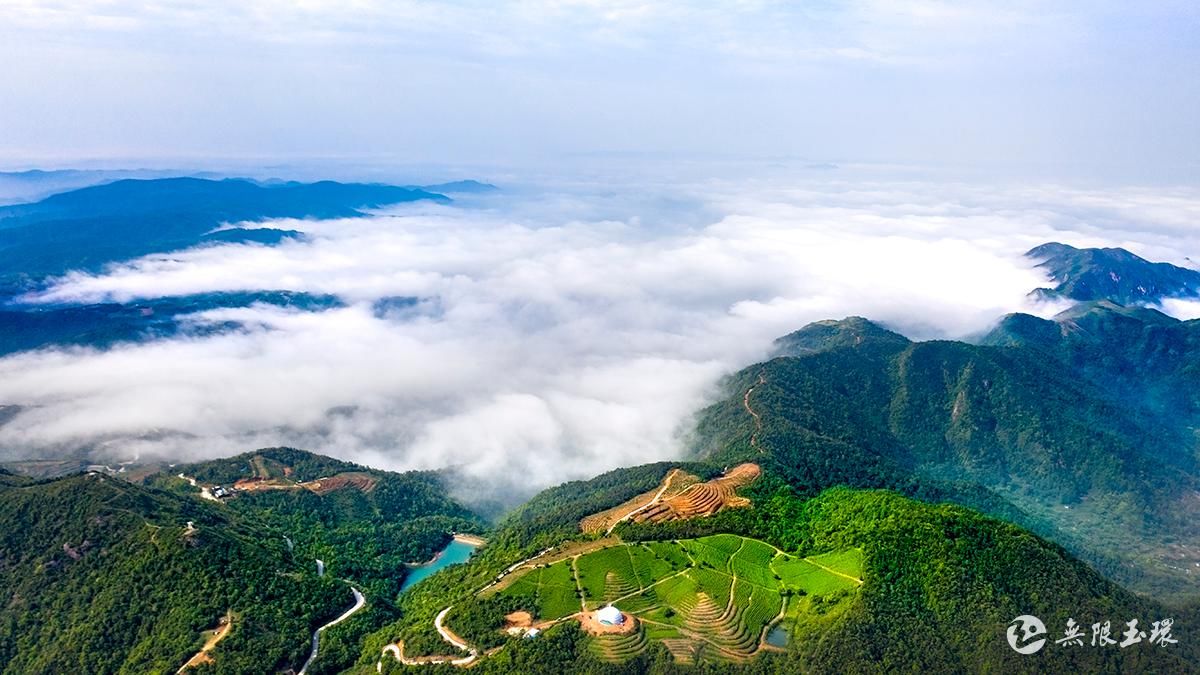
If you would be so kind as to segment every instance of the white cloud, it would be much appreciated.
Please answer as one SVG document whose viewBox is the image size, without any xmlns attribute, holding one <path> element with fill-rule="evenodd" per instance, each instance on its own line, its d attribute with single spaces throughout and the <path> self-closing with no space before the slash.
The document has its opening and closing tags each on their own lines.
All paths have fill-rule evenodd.
<svg viewBox="0 0 1200 675">
<path fill-rule="evenodd" d="M 394 469 L 460 465 L 473 476 L 520 475 L 536 487 L 618 466 L 678 456 L 691 414 L 710 400 L 720 377 L 765 356 L 772 339 L 814 320 L 862 314 L 919 337 L 961 336 L 979 332 L 1008 310 L 1049 311 L 1028 304 L 1025 294 L 1046 281 L 1021 253 L 1051 238 L 1080 245 L 1126 242 L 1139 232 L 1147 250 L 1161 251 L 1173 243 L 1175 257 L 1200 248 L 1200 235 L 1180 238 L 1178 224 L 1200 201 L 1194 192 L 1109 191 L 1101 195 L 1068 189 L 984 188 L 948 184 L 804 182 L 791 180 L 721 182 L 501 197 L 477 207 L 417 205 L 365 219 L 278 222 L 279 227 L 307 231 L 308 240 L 271 247 L 240 245 L 201 248 L 129 261 L 98 275 L 70 274 L 39 298 L 48 302 L 125 300 L 219 290 L 278 289 L 339 294 L 350 306 L 315 314 L 262 306 L 208 311 L 190 318 L 198 324 L 243 323 L 247 329 L 238 333 L 119 346 L 108 351 L 70 350 L 19 354 L 0 360 L 0 401 L 29 407 L 0 430 L 0 446 L 30 452 L 103 440 L 110 451 L 212 457 L 272 444 L 289 444 Z M 377 317 L 371 303 L 391 295 L 423 298 L 420 308 L 402 317 Z M 1122 219 L 1135 208 L 1148 215 L 1136 228 Z"/>
</svg>

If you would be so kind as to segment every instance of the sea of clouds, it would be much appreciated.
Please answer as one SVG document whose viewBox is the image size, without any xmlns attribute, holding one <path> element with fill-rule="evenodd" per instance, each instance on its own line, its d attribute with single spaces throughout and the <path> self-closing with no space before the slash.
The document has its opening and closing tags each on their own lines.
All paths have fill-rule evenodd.
<svg viewBox="0 0 1200 675">
<path fill-rule="evenodd" d="M 69 274 L 29 301 L 62 303 L 119 302 L 221 290 L 280 289 L 339 295 L 346 307 L 309 313 L 265 305 L 208 311 L 186 318 L 197 325 L 237 322 L 241 330 L 120 345 L 107 350 L 51 349 L 0 358 L 0 404 L 21 405 L 22 412 L 0 427 L 0 447 L 10 456 L 33 456 L 90 446 L 113 458 L 207 458 L 285 444 L 389 469 L 456 467 L 471 479 L 532 489 L 622 466 L 682 456 L 694 414 L 721 394 L 720 378 L 767 356 L 773 339 L 815 320 L 863 315 L 915 338 L 970 337 L 1013 310 L 1049 315 L 1062 307 L 1031 304 L 1026 295 L 1047 280 L 1022 253 L 1043 242 L 1125 246 L 1147 257 L 1181 263 L 1199 247 L 1200 195 L 1185 189 L 1087 189 L 776 177 L 761 179 L 520 187 L 447 205 L 410 204 L 363 218 L 254 224 L 304 231 L 307 239 L 274 246 L 222 245 L 154 255 L 112 266 L 101 274 Z M 1196 303 L 1174 302 L 1166 309 L 1187 319 L 1199 315 Z M 418 299 L 380 307 L 377 300 L 397 297 Z"/>
</svg>

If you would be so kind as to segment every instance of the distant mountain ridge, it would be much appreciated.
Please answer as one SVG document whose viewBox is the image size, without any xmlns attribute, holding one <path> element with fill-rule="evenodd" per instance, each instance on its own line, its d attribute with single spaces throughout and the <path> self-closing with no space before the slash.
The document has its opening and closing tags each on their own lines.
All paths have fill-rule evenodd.
<svg viewBox="0 0 1200 675">
<path fill-rule="evenodd" d="M 419 189 L 439 193 L 447 194 L 460 193 L 486 193 L 495 192 L 499 190 L 497 186 L 475 180 L 469 179 L 424 186 L 419 186 Z"/>
<path fill-rule="evenodd" d="M 1035 296 L 1048 299 L 1065 298 L 1080 301 L 1109 300 L 1123 305 L 1142 304 L 1157 304 L 1168 298 L 1200 298 L 1200 271 L 1160 262 L 1150 262 L 1122 248 L 1076 248 L 1062 243 L 1052 242 L 1035 247 L 1026 253 L 1027 257 L 1040 261 L 1038 267 L 1047 272 L 1057 286 L 1033 290 Z"/>
<path fill-rule="evenodd" d="M 97 271 L 107 264 L 153 253 L 180 250 L 210 241 L 250 240 L 273 244 L 295 233 L 259 231 L 250 234 L 233 231 L 212 232 L 224 224 L 280 218 L 333 218 L 362 216 L 365 209 L 418 200 L 449 202 L 448 196 L 419 189 L 378 184 L 339 183 L 330 181 L 268 185 L 241 179 L 214 180 L 184 177 L 146 180 L 126 179 L 56 194 L 37 202 L 0 207 L 0 295 L 13 294 L 71 270 Z"/>
<path fill-rule="evenodd" d="M 304 233 L 291 229 L 226 227 L 230 224 L 278 218 L 330 218 L 363 216 L 366 209 L 419 200 L 449 202 L 447 196 L 421 188 L 325 181 L 314 183 L 284 182 L 266 184 L 243 179 L 174 178 L 124 179 L 63 192 L 32 203 L 0 206 L 0 355 L 43 347 L 73 345 L 103 348 L 122 342 L 177 335 L 183 332 L 226 330 L 237 326 L 198 327 L 186 325 L 177 316 L 223 307 L 245 307 L 257 302 L 311 312 L 343 305 L 337 297 L 264 289 L 147 300 L 134 303 L 106 303 L 85 305 L 28 303 L 20 300 L 22 294 L 42 288 L 48 279 L 73 271 L 98 272 L 106 265 L 150 254 L 224 243 L 252 243 L 269 246 L 304 238 Z M 486 191 L 495 187 L 473 181 L 461 181 L 444 187 L 467 191 Z"/>
<path fill-rule="evenodd" d="M 128 303 L 102 303 L 86 305 L 27 305 L 16 303 L 0 303 L 0 356 L 21 351 L 54 347 L 81 346 L 104 349 L 119 343 L 181 336 L 203 336 L 245 328 L 241 323 L 195 324 L 187 319 L 190 315 L 221 308 L 239 308 L 261 305 L 308 312 L 322 311 L 346 306 L 337 296 L 285 291 L 256 291 L 252 292 L 216 292 L 152 299 Z"/>
</svg>

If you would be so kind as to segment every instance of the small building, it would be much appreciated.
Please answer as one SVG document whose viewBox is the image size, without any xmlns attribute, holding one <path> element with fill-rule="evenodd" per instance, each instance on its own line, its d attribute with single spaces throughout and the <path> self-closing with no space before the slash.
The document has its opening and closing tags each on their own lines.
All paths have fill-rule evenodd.
<svg viewBox="0 0 1200 675">
<path fill-rule="evenodd" d="M 524 638 L 536 638 L 541 632 L 541 630 L 537 628 L 530 628 L 524 633 Z"/>
<path fill-rule="evenodd" d="M 596 612 L 596 620 L 601 624 L 611 626 L 622 626 L 625 622 L 625 618 L 623 613 L 618 609 L 611 605 L 607 605 Z"/>
</svg>

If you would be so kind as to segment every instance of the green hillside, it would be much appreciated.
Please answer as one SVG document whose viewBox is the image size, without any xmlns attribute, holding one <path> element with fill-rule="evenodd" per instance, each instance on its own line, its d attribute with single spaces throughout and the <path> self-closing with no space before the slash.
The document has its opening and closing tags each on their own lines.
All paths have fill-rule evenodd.
<svg viewBox="0 0 1200 675">
<path fill-rule="evenodd" d="M 298 555 L 322 559 L 331 572 L 357 580 L 383 597 L 393 597 L 404 579 L 407 563 L 427 560 L 448 543 L 452 532 L 479 532 L 486 526 L 480 518 L 448 496 L 447 489 L 438 474 L 431 472 L 397 473 L 377 470 L 292 448 L 268 448 L 227 458 L 177 467 L 152 479 L 154 483 L 181 493 L 196 494 L 198 490 L 177 474 L 197 480 L 202 485 L 232 486 L 241 479 L 261 483 L 263 489 L 236 491 L 222 505 L 291 540 Z"/>
<path fill-rule="evenodd" d="M 763 651 L 767 631 L 773 624 L 782 624 L 792 633 L 803 633 L 831 613 L 843 609 L 862 583 L 861 551 L 853 549 L 805 558 L 788 554 L 762 541 L 728 533 L 692 539 L 618 544 L 526 572 L 499 594 L 512 598 L 524 609 L 531 610 L 536 620 L 558 620 L 611 604 L 639 621 L 638 629 L 631 635 L 600 636 L 592 639 L 591 652 L 605 662 L 621 662 L 643 652 L 650 644 L 662 644 L 682 662 L 708 661 L 741 663 Z"/>
<path fill-rule="evenodd" d="M 313 629 L 345 611 L 353 599 L 346 581 L 363 591 L 368 604 L 349 620 L 322 634 L 321 651 L 308 673 L 338 672 L 358 658 L 362 636 L 396 619 L 395 598 L 411 563 L 429 559 L 449 541 L 451 531 L 481 530 L 482 521 L 448 497 L 438 476 L 428 473 L 398 474 L 375 470 L 292 449 L 275 448 L 214 462 L 183 466 L 150 477 L 146 487 L 100 473 L 37 481 L 0 471 L 0 587 L 5 588 L 0 616 L 0 673 L 173 673 L 198 651 L 224 617 L 231 619 L 230 629 L 210 653 L 213 663 L 199 667 L 200 672 L 246 673 L 297 670 L 308 656 Z M 240 492 L 219 502 L 200 498 L 199 489 L 177 475 L 187 471 L 205 478 L 199 485 L 228 484 L 255 474 L 278 489 Z M 317 558 L 324 563 L 326 574 L 318 577 Z M 312 479 L 336 477 L 317 486 Z"/>
<path fill-rule="evenodd" d="M 279 541 L 290 540 L 294 557 L 308 560 L 321 559 L 330 575 L 354 581 L 371 602 L 364 612 L 324 635 L 318 659 L 308 671 L 314 674 L 335 672 L 358 657 L 361 637 L 398 616 L 395 602 L 411 563 L 429 560 L 449 542 L 453 532 L 482 532 L 486 526 L 480 518 L 450 498 L 440 476 L 432 472 L 400 473 L 381 471 L 292 448 L 269 448 L 222 459 L 175 467 L 170 474 L 159 475 L 154 482 L 177 492 L 194 495 L 198 490 L 177 475 L 181 473 L 203 485 L 222 485 L 228 488 L 243 479 L 262 484 L 265 489 L 237 491 L 222 501 L 222 507 L 254 522 Z"/>
<path fill-rule="evenodd" d="M 745 370 L 729 379 L 727 398 L 702 413 L 696 453 L 723 464 L 750 459 L 766 463 L 807 496 L 836 485 L 894 489 L 919 498 L 967 505 L 1021 524 L 1063 544 L 1121 582 L 1162 597 L 1200 597 L 1200 581 L 1188 568 L 1200 558 L 1199 500 L 1200 448 L 1196 431 L 1200 401 L 1193 385 L 1200 353 L 1200 322 L 1180 322 L 1152 310 L 1133 310 L 1105 303 L 1081 307 L 1050 322 L 1019 314 L 1008 318 L 979 345 L 948 341 L 912 342 L 862 319 L 817 323 L 779 341 L 779 357 Z M 760 431 L 745 408 L 745 392 L 753 387 L 750 404 L 759 416 Z"/>
<path fill-rule="evenodd" d="M 352 599 L 345 585 L 330 578 L 317 579 L 309 560 L 299 560 L 288 554 L 283 540 L 267 537 L 263 530 L 214 506 L 92 473 L 50 481 L 0 480 L 0 588 L 4 588 L 0 610 L 0 673 L 172 673 L 201 648 L 204 630 L 212 628 L 227 611 L 234 617 L 231 632 L 214 650 L 213 673 L 267 672 L 303 662 L 313 628 L 343 610 Z"/>
<path fill-rule="evenodd" d="M 403 618 L 368 639 L 355 672 L 398 672 L 403 667 L 381 648 L 403 640 L 405 658 L 464 656 L 433 631 L 434 615 L 442 615 L 446 626 L 483 655 L 471 667 L 473 673 L 520 673 L 699 672 L 752 672 L 756 673 L 935 672 L 1183 672 L 1200 656 L 1195 645 L 1073 649 L 1054 644 L 1032 657 L 1012 651 L 1005 637 L 1008 624 L 1022 613 L 1039 616 L 1053 633 L 1061 634 L 1069 617 L 1087 627 L 1106 620 L 1119 627 L 1137 617 L 1143 626 L 1170 617 L 1179 637 L 1197 628 L 1195 610 L 1168 608 L 1123 590 L 1059 547 L 1020 528 L 958 506 L 926 504 L 888 491 L 833 488 L 809 499 L 798 494 L 777 475 L 769 475 L 744 493 L 753 498 L 753 508 L 729 509 L 706 519 L 620 526 L 615 539 L 573 535 L 547 551 L 490 546 L 468 564 L 438 573 L 401 599 Z M 581 629 L 576 615 L 612 603 L 637 621 L 627 634 L 589 635 Z M 534 640 L 504 635 L 505 614 L 525 610 L 544 631 Z M 641 466 L 572 485 L 581 500 L 590 501 L 624 472 L 633 480 L 649 469 Z M 500 543 L 515 528 L 524 532 L 531 517 L 556 513 L 557 500 L 542 499 L 496 533 Z M 533 564 L 505 573 L 512 564 L 539 553 Z M 660 479 L 668 467 L 653 464 Z M 600 504 L 613 507 L 618 494 Z"/>
</svg>

